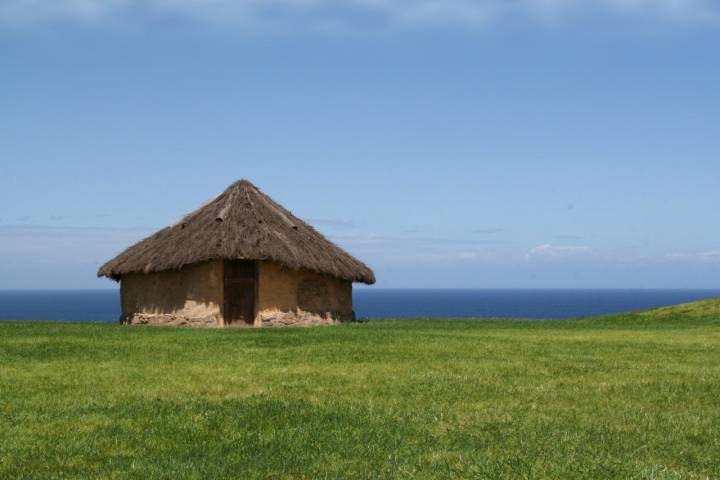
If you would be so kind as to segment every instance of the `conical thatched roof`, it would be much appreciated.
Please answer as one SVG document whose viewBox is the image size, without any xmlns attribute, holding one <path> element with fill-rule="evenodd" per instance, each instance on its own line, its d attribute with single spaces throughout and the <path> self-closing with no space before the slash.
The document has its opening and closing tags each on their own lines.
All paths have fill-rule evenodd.
<svg viewBox="0 0 720 480">
<path fill-rule="evenodd" d="M 189 264 L 216 259 L 270 260 L 293 269 L 306 269 L 352 281 L 357 281 L 371 284 L 375 282 L 374 274 L 368 267 L 331 242 L 313 228 L 293 215 L 246 180 L 239 180 L 212 201 L 185 216 L 180 222 L 165 228 L 132 246 L 100 268 L 97 275 L 118 279 L 125 274 L 136 272 L 148 273 L 181 268 Z"/>
</svg>

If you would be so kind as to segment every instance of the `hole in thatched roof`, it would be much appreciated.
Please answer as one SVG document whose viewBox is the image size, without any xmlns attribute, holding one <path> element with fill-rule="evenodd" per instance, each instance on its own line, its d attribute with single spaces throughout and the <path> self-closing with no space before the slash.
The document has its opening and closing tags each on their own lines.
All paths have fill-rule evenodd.
<svg viewBox="0 0 720 480">
<path fill-rule="evenodd" d="M 258 220 L 258 224 L 262 224 L 263 222 L 263 220 Z"/>
<path fill-rule="evenodd" d="M 217 218 L 215 219 L 217 223 L 221 223 L 223 222 L 223 218 L 219 217 L 215 217 Z"/>
<path fill-rule="evenodd" d="M 181 229 L 182 229 L 186 228 L 187 224 L 188 223 L 184 222 L 181 225 Z"/>
<path fill-rule="evenodd" d="M 299 228 L 295 225 L 291 228 L 293 228 L 293 230 L 297 230 Z"/>
</svg>

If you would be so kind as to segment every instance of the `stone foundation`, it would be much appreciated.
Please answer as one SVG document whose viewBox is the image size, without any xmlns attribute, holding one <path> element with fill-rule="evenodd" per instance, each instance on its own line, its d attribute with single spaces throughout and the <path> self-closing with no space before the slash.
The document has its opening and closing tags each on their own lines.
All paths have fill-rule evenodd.
<svg viewBox="0 0 720 480">
<path fill-rule="evenodd" d="M 330 325 L 355 320 L 354 313 L 349 315 L 336 312 L 325 312 L 323 314 L 298 310 L 292 311 L 269 310 L 259 313 L 255 321 L 255 327 L 308 327 L 326 325 Z"/>
<path fill-rule="evenodd" d="M 282 312 L 284 311 L 275 310 L 262 312 L 257 315 L 253 327 L 258 328 L 285 327 L 307 327 L 329 325 L 355 320 L 354 312 L 350 315 L 337 312 L 327 312 L 323 314 L 299 310 Z M 217 316 L 195 317 L 189 317 L 172 314 L 136 314 L 121 319 L 121 324 L 134 325 L 151 325 L 174 326 L 204 328 L 221 327 L 222 324 Z"/>
<path fill-rule="evenodd" d="M 180 315 L 168 314 L 145 314 L 140 313 L 121 319 L 121 323 L 131 325 L 154 325 L 177 326 L 184 326 L 204 328 L 211 327 L 216 327 L 220 326 L 219 319 L 213 315 L 202 317 L 188 317 Z"/>
</svg>

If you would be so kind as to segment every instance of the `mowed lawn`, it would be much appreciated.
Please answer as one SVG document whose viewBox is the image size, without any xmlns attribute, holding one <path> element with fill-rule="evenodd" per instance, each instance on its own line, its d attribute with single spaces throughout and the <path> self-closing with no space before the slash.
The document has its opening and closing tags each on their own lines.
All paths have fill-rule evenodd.
<svg viewBox="0 0 720 480">
<path fill-rule="evenodd" d="M 710 301 L 683 307 L 604 318 L 565 321 L 395 320 L 295 330 L 209 330 L 47 322 L 0 322 L 0 478 L 198 478 L 554 478 L 720 479 L 720 301 Z"/>
</svg>

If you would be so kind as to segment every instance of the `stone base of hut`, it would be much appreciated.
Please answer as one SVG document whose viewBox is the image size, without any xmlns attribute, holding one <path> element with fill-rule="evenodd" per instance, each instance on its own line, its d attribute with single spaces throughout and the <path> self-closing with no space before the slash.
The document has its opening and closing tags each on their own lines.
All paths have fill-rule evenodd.
<svg viewBox="0 0 720 480">
<path fill-rule="evenodd" d="M 308 312 L 298 309 L 294 311 L 285 311 L 273 310 L 261 312 L 255 319 L 254 327 L 306 327 L 328 325 L 350 321 L 356 319 L 354 313 L 348 314 L 344 314 L 340 312 L 327 312 L 323 314 Z"/>
<path fill-rule="evenodd" d="M 224 325 L 220 316 L 190 317 L 174 314 L 136 314 L 121 319 L 121 324 L 134 325 L 156 325 L 204 328 L 223 327 L 267 328 L 280 327 L 308 327 L 338 324 L 355 320 L 354 312 L 350 314 L 344 314 L 340 312 L 327 312 L 323 314 L 304 311 L 299 309 L 294 311 L 285 311 L 273 310 L 260 312 L 255 319 L 254 324 L 250 325 L 240 324 Z"/>
<path fill-rule="evenodd" d="M 189 317 L 181 315 L 171 314 L 145 314 L 139 313 L 131 316 L 122 318 L 120 323 L 130 325 L 155 325 L 178 326 L 183 326 L 203 328 L 221 327 L 221 319 L 216 316 L 194 317 Z"/>
</svg>

